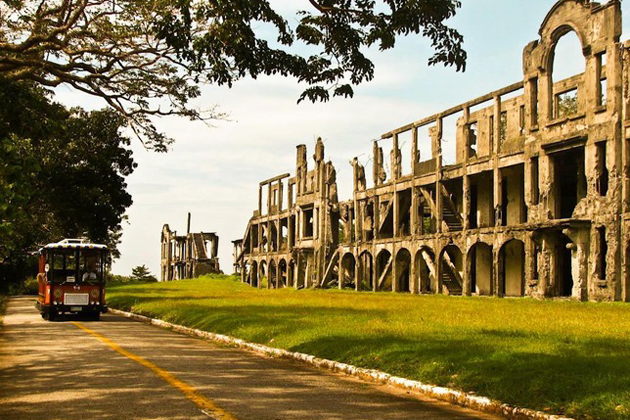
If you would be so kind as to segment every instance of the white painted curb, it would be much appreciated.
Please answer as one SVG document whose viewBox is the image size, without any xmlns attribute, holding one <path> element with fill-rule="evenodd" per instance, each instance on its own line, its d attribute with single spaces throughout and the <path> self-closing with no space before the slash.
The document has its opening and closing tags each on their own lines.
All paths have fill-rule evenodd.
<svg viewBox="0 0 630 420">
<path fill-rule="evenodd" d="M 342 373 L 368 381 L 386 384 L 407 390 L 418 392 L 436 399 L 483 412 L 502 415 L 510 419 L 559 420 L 575 420 L 570 418 L 554 415 L 550 415 L 539 411 L 511 406 L 488 398 L 448 388 L 429 385 L 420 382 L 398 377 L 376 370 L 362 368 L 326 359 L 322 359 L 308 354 L 294 352 L 245 341 L 241 339 L 191 328 L 144 316 L 111 308 L 109 308 L 109 312 L 189 335 L 246 349 L 269 356 L 296 360 L 319 368 Z"/>
</svg>

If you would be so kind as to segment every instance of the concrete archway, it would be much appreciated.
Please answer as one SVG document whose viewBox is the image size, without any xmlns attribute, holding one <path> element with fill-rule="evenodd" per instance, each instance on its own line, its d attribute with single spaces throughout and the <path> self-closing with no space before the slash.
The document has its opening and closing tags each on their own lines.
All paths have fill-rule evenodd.
<svg viewBox="0 0 630 420">
<path fill-rule="evenodd" d="M 259 287 L 267 287 L 268 278 L 268 273 L 267 264 L 265 260 L 264 259 L 260 261 L 259 262 L 258 288 Z"/>
<path fill-rule="evenodd" d="M 499 294 L 503 296 L 524 296 L 525 250 L 524 243 L 520 240 L 512 239 L 503 244 L 499 252 Z"/>
<path fill-rule="evenodd" d="M 455 245 L 449 245 L 444 248 L 440 254 L 440 283 L 443 285 L 442 292 L 452 295 L 461 295 L 463 288 L 463 255 L 460 249 Z"/>
<path fill-rule="evenodd" d="M 375 290 L 392 290 L 392 268 L 393 262 L 391 253 L 388 250 L 384 249 L 378 253 L 376 260 L 376 268 L 375 283 L 376 283 Z"/>
<path fill-rule="evenodd" d="M 276 263 L 274 259 L 271 259 L 269 263 L 268 283 L 268 287 L 271 288 L 276 288 L 278 283 L 278 271 Z"/>
<path fill-rule="evenodd" d="M 359 290 L 373 290 L 374 284 L 373 258 L 370 252 L 366 251 L 360 255 L 359 260 Z"/>
<path fill-rule="evenodd" d="M 258 287 L 259 285 L 259 277 L 258 264 L 256 261 L 252 261 L 249 276 L 250 280 L 249 282 L 251 287 Z"/>
<path fill-rule="evenodd" d="M 288 270 L 286 261 L 283 259 L 281 259 L 278 264 L 277 286 L 278 288 L 282 288 L 287 287 L 288 278 L 287 280 L 287 278 Z"/>
<path fill-rule="evenodd" d="M 470 292 L 474 295 L 492 295 L 493 289 L 492 285 L 493 281 L 493 253 L 492 246 L 482 242 L 478 242 L 470 248 L 468 255 L 468 276 L 470 284 Z"/>
<path fill-rule="evenodd" d="M 351 253 L 347 253 L 342 257 L 341 264 L 340 281 L 343 288 L 350 287 L 355 288 L 356 266 L 356 261 L 354 255 Z"/>
<path fill-rule="evenodd" d="M 415 276 L 418 293 L 426 294 L 427 293 L 432 293 L 434 289 L 436 271 L 435 262 L 435 253 L 428 247 L 421 247 L 417 252 L 415 258 Z"/>
<path fill-rule="evenodd" d="M 395 265 L 397 287 L 396 290 L 400 292 L 411 292 L 411 253 L 407 249 L 403 248 L 398 251 L 396 258 L 396 267 Z"/>
</svg>

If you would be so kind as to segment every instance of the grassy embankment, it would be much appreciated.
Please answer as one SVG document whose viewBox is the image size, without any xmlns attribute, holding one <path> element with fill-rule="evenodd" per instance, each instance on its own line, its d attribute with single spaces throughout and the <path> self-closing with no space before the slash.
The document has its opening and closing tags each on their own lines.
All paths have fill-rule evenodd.
<svg viewBox="0 0 630 420">
<path fill-rule="evenodd" d="M 160 318 L 172 322 L 272 346 L 310 354 L 429 383 L 470 391 L 514 405 L 587 419 L 630 419 L 630 304 L 602 304 L 524 299 L 466 298 L 326 290 L 258 290 L 239 283 L 232 277 L 216 277 L 156 284 L 118 285 L 108 288 L 108 299 L 110 306 Z"/>
</svg>

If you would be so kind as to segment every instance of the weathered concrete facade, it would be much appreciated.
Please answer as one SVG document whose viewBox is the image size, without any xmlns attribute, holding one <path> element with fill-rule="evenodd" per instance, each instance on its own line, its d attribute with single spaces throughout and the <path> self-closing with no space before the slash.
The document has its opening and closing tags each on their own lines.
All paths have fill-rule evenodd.
<svg viewBox="0 0 630 420">
<path fill-rule="evenodd" d="M 298 146 L 295 177 L 285 174 L 260 183 L 259 208 L 254 213 L 235 259 L 244 281 L 260 288 L 262 275 L 268 277 L 268 287 L 349 287 L 359 290 L 387 290 L 416 293 L 550 297 L 570 297 L 582 300 L 630 300 L 630 42 L 621 45 L 621 12 L 618 0 L 603 5 L 585 0 L 560 0 L 550 11 L 539 30 L 540 39 L 524 47 L 522 81 L 384 134 L 373 146 L 372 187 L 367 186 L 364 168 L 356 158 L 352 163 L 354 176 L 353 200 L 337 202 L 335 167 L 324 159 L 323 142 L 317 141 L 313 169 L 308 171 L 305 145 Z M 553 79 L 554 53 L 558 41 L 571 30 L 579 37 L 585 62 L 585 72 L 563 80 Z M 446 162 L 444 148 L 454 144 L 454 162 Z M 404 137 L 410 145 L 410 156 L 404 156 L 400 144 Z M 446 120 L 453 120 L 453 136 L 449 140 Z M 269 193 L 265 208 L 262 202 L 263 188 Z"/>
<path fill-rule="evenodd" d="M 192 278 L 207 274 L 216 273 L 221 273 L 219 265 L 218 253 L 219 237 L 214 233 L 190 233 L 190 212 L 188 218 L 188 231 L 186 235 L 177 235 L 177 231 L 171 231 L 169 225 L 165 224 L 162 229 L 161 238 L 161 270 L 160 281 L 169 281 L 181 279 Z"/>
</svg>

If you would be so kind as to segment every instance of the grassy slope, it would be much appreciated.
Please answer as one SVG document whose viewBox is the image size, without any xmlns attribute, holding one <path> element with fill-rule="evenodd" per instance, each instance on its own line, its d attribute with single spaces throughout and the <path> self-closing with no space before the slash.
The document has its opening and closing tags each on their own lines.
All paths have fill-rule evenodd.
<svg viewBox="0 0 630 420">
<path fill-rule="evenodd" d="M 387 293 L 361 293 L 331 290 L 259 290 L 250 288 L 226 276 L 156 284 L 115 286 L 107 291 L 110 306 L 134 311 L 192 327 L 229 335 L 255 342 L 311 354 L 430 383 L 458 388 L 520 406 L 586 418 L 609 419 L 630 419 L 630 305 L 621 303 L 609 304 L 486 298 L 454 298 L 446 296 L 416 296 Z"/>
</svg>

